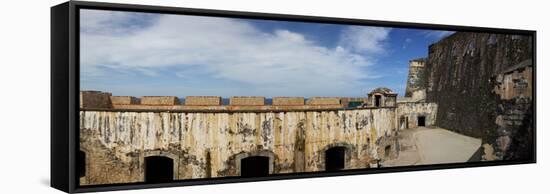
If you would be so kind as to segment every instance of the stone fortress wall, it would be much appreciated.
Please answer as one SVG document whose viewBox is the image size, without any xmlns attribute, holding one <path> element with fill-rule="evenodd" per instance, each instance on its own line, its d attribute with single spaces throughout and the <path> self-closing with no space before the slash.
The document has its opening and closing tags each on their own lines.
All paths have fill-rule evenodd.
<svg viewBox="0 0 550 194">
<path fill-rule="evenodd" d="M 266 104 L 264 97 L 231 97 L 227 105 L 222 104 L 222 98 L 215 96 L 188 96 L 182 104 L 176 96 L 154 96 L 148 97 L 112 96 L 108 93 L 89 91 L 80 92 L 80 150 L 81 156 L 80 181 L 81 185 L 139 182 L 146 181 L 147 159 L 153 157 L 170 158 L 172 179 L 210 178 L 242 175 L 250 158 L 265 160 L 267 174 L 325 171 L 330 166 L 336 166 L 338 170 L 378 167 L 381 162 L 397 158 L 400 150 L 397 137 L 400 130 L 422 126 L 437 126 L 470 136 L 481 138 L 483 143 L 479 160 L 523 160 L 533 158 L 533 83 L 532 38 L 528 36 L 463 32 L 457 32 L 429 46 L 428 57 L 409 61 L 409 72 L 405 98 L 400 98 L 388 88 L 378 88 L 361 98 L 318 97 L 306 99 L 302 97 L 274 97 L 271 104 Z M 341 158 L 334 164 L 334 156 Z"/>
<path fill-rule="evenodd" d="M 341 147 L 345 154 L 343 169 L 353 169 L 377 167 L 378 163 L 398 157 L 399 148 L 396 136 L 400 124 L 398 118 L 405 116 L 410 117 L 411 127 L 417 125 L 413 119 L 416 113 L 415 109 L 425 110 L 429 118 L 424 125 L 434 125 L 435 106 L 429 104 L 411 103 L 396 103 L 397 95 L 387 88 L 379 88 L 370 93 L 367 98 L 314 97 L 306 100 L 302 97 L 274 97 L 272 105 L 265 105 L 265 97 L 231 97 L 228 105 L 221 105 L 221 97 L 185 97 L 185 103 L 181 104 L 176 96 L 147 96 L 139 98 L 127 96 L 113 96 L 109 93 L 94 91 L 81 91 L 81 98 L 85 103 L 81 104 L 80 119 L 80 149 L 84 157 L 83 167 L 85 172 L 80 179 L 81 185 L 139 182 L 145 181 L 146 157 L 159 156 L 170 158 L 173 162 L 173 179 L 179 180 L 183 179 L 210 178 L 241 175 L 241 159 L 253 156 L 264 156 L 269 158 L 269 174 L 325 171 L 328 149 Z M 362 102 L 360 107 L 348 107 L 349 102 Z"/>
<path fill-rule="evenodd" d="M 438 104 L 438 113 L 436 119 L 437 126 L 473 137 L 481 138 L 483 143 L 482 155 L 484 160 L 534 160 L 533 149 L 534 142 L 533 113 L 534 100 L 533 81 L 533 37 L 525 35 L 457 32 L 431 45 L 424 67 L 424 76 L 420 79 L 426 91 L 426 102 L 432 102 Z"/>
</svg>

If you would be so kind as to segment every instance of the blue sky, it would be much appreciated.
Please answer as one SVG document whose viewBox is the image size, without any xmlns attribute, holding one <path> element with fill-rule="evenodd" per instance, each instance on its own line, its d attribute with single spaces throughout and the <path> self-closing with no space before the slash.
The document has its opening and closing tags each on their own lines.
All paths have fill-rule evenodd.
<svg viewBox="0 0 550 194">
<path fill-rule="evenodd" d="M 407 76 L 409 60 L 427 56 L 427 50 L 429 45 L 452 33 L 445 31 L 422 30 L 344 25 L 208 17 L 90 10 L 81 10 L 81 90 L 98 90 L 120 95 L 144 96 L 151 95 L 195 96 L 199 95 L 232 96 L 302 96 L 306 97 L 319 96 L 364 96 L 371 90 L 377 87 L 388 87 L 403 96 Z"/>
</svg>

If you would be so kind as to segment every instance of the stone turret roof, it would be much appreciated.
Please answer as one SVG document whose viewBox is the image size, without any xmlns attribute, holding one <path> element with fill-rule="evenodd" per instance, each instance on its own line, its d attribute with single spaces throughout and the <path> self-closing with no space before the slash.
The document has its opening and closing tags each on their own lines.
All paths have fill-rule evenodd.
<svg viewBox="0 0 550 194">
<path fill-rule="evenodd" d="M 390 89 L 385 87 L 380 87 L 378 88 L 377 88 L 371 91 L 369 94 L 370 96 L 370 94 L 379 93 L 390 95 L 397 94 L 395 93 Z"/>
</svg>

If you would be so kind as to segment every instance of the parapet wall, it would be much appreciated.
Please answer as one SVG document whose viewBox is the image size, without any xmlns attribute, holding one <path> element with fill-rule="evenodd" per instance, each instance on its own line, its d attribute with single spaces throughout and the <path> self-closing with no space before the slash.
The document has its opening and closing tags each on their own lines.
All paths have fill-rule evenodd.
<svg viewBox="0 0 550 194">
<path fill-rule="evenodd" d="M 108 110 L 145 110 L 150 111 L 155 110 L 190 111 L 194 110 L 201 111 L 268 111 L 273 110 L 277 111 L 316 110 L 320 110 L 348 108 L 351 103 L 355 107 L 366 107 L 368 106 L 360 106 L 368 103 L 367 98 L 355 97 L 313 97 L 306 99 L 303 97 L 273 97 L 271 105 L 266 103 L 266 98 L 262 96 L 234 96 L 229 98 L 229 104 L 223 104 L 221 96 L 186 96 L 182 103 L 176 96 L 146 96 L 139 98 L 131 96 L 113 96 L 109 93 L 94 91 L 81 91 L 81 109 L 90 110 Z M 389 107 L 395 107 L 395 104 L 388 103 Z"/>
</svg>

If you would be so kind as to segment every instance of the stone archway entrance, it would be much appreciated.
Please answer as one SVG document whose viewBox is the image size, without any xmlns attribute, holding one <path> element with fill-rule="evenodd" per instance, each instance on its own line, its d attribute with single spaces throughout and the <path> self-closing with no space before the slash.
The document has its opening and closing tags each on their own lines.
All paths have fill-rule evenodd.
<svg viewBox="0 0 550 194">
<path fill-rule="evenodd" d="M 336 146 L 338 147 L 333 147 L 326 150 L 325 153 L 325 170 L 328 171 L 334 171 L 343 170 L 345 167 L 345 160 L 346 156 L 345 151 L 346 153 L 346 148 L 341 146 Z"/>
<path fill-rule="evenodd" d="M 241 176 L 246 177 L 258 177 L 265 176 L 269 175 L 269 157 L 263 156 L 249 156 L 251 157 L 247 157 L 240 160 L 240 172 Z"/>
<path fill-rule="evenodd" d="M 375 107 L 380 107 L 381 105 L 381 95 L 375 95 L 375 102 L 374 103 Z"/>
<path fill-rule="evenodd" d="M 258 150 L 250 152 L 243 152 L 235 155 L 234 162 L 236 166 L 236 174 L 240 176 L 247 177 L 255 177 L 266 176 L 273 173 L 275 161 L 275 155 L 269 150 Z"/>
<path fill-rule="evenodd" d="M 426 117 L 424 116 L 418 116 L 418 126 L 421 127 L 426 126 Z"/>
<path fill-rule="evenodd" d="M 161 156 L 148 156 L 150 157 L 145 157 L 145 182 L 150 183 L 154 183 L 169 182 L 173 180 L 174 178 L 174 162 L 172 158 Z"/>
</svg>

